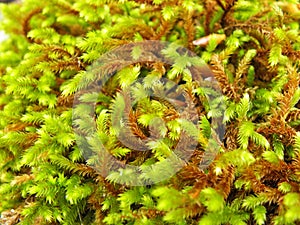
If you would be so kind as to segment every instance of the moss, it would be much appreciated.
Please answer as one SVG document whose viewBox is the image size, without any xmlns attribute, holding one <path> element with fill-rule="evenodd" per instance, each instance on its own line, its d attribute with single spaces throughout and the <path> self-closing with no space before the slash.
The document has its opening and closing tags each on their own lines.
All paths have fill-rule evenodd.
<svg viewBox="0 0 300 225">
<path fill-rule="evenodd" d="M 25 0 L 20 3 L 1 4 L 2 15 L 1 28 L 9 37 L 0 44 L 0 200 L 1 224 L 193 224 L 298 224 L 300 220 L 298 209 L 300 205 L 300 182 L 299 87 L 299 4 L 295 1 L 281 1 L 211 0 L 202 2 L 191 0 L 122 1 L 94 0 Z"/>
</svg>

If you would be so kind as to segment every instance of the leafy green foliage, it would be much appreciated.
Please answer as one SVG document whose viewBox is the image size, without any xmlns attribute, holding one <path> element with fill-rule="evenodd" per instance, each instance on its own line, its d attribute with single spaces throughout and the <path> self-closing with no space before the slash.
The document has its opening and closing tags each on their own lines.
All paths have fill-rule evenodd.
<svg viewBox="0 0 300 225">
<path fill-rule="evenodd" d="M 0 27 L 9 37 L 0 44 L 0 224 L 87 224 L 140 224 L 144 225 L 169 224 L 221 224 L 243 225 L 250 224 L 298 224 L 300 220 L 299 212 L 300 202 L 300 148 L 299 31 L 300 11 L 298 1 L 224 0 L 199 1 L 191 0 L 139 0 L 135 1 L 119 0 L 50 0 L 46 1 L 24 0 L 17 4 L 0 4 L 3 17 Z M 79 100 L 83 103 L 73 108 L 75 93 L 84 90 L 94 81 L 100 65 L 90 68 L 101 56 L 114 57 L 105 53 L 129 43 L 138 43 L 143 40 L 160 40 L 172 43 L 160 52 L 154 52 L 153 57 L 159 55 L 173 63 L 153 62 L 149 59 L 130 65 L 120 61 L 114 63 L 102 73 L 112 75 L 100 94 L 95 92 L 82 93 Z M 143 49 L 136 47 L 127 55 L 136 61 L 143 56 Z M 110 159 L 118 159 L 121 165 L 138 166 L 139 170 L 124 167 L 114 170 Z M 219 96 L 211 86 L 212 76 L 217 80 L 223 96 Z M 219 137 L 216 131 L 223 123 L 227 124 L 224 137 Z M 181 169 L 174 174 L 167 160 L 177 163 Z M 158 97 L 162 93 L 177 95 L 176 101 Z M 193 51 L 196 55 L 182 54 L 181 46 Z M 203 62 L 209 63 L 212 72 L 203 68 Z M 161 78 L 166 78 L 172 82 L 162 84 Z M 139 186 L 132 186 L 137 180 L 142 181 Z M 187 147 L 188 143 L 194 146 L 193 152 Z M 186 155 L 190 156 L 183 162 L 179 160 Z M 136 150 L 136 146 L 143 147 L 145 151 Z M 172 92 L 174 84 L 178 86 L 178 90 Z M 173 175 L 166 180 L 159 179 L 169 175 Z M 212 162 L 205 162 L 207 154 Z M 180 109 L 190 116 L 185 118 Z M 78 128 L 83 136 L 75 132 Z M 86 160 L 88 154 L 95 155 Z M 219 154 L 212 154 L 216 148 Z M 94 121 L 88 120 L 93 115 Z M 211 163 L 209 167 L 201 166 Z"/>
</svg>

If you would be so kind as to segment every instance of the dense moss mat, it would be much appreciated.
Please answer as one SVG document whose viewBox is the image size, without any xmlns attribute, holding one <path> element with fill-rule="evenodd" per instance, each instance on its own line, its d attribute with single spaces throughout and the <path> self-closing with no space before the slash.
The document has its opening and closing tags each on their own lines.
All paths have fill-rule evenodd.
<svg viewBox="0 0 300 225">
<path fill-rule="evenodd" d="M 298 1 L 248 0 L 210 0 L 206 1 L 184 0 L 140 0 L 136 1 L 84 0 L 23 0 L 22 3 L 0 4 L 4 18 L 0 26 L 10 37 L 0 45 L 0 200 L 1 224 L 134 224 L 138 225 L 163 224 L 230 224 L 234 225 L 251 224 L 300 224 L 300 139 L 299 78 L 300 40 L 299 31 L 300 9 Z M 96 134 L 87 140 L 84 147 L 77 144 L 78 135 L 73 128 L 81 130 L 83 135 L 88 134 L 90 126 L 86 120 L 73 120 L 86 112 L 84 107 L 73 107 L 75 93 L 84 89 L 84 83 L 89 81 L 89 66 L 115 48 L 144 40 L 163 41 L 183 46 L 164 49 L 165 54 L 175 60 L 170 64 L 151 62 L 136 62 L 111 75 L 109 82 L 102 87 L 103 94 L 95 97 L 96 107 L 94 115 Z M 180 112 L 168 102 L 158 98 L 144 98 L 129 111 L 124 106 L 128 99 L 124 90 L 140 78 L 144 79 L 133 91 L 137 96 L 145 94 L 138 87 L 150 88 L 155 80 L 164 77 L 182 88 L 192 100 L 198 113 L 193 124 L 182 122 L 179 117 Z M 190 158 L 184 162 L 181 169 L 168 179 L 156 183 L 155 179 L 168 172 L 168 168 L 151 170 L 151 175 L 140 174 L 148 182 L 146 186 L 132 186 L 136 179 L 131 170 L 110 170 L 112 166 L 99 152 L 103 147 L 122 164 L 144 167 L 164 161 L 174 150 L 182 133 L 191 136 L 197 144 Z M 192 67 L 192 55 L 177 53 L 184 48 L 192 52 L 209 65 L 224 97 L 218 98 L 210 105 L 206 97 L 214 92 L 210 88 L 202 88 L 189 72 Z M 122 110 L 129 113 L 128 122 L 130 137 L 136 140 L 143 140 L 152 135 L 152 142 L 148 143 L 149 151 L 137 151 L 119 142 L 120 127 L 114 125 L 111 118 L 117 118 Z M 201 167 L 211 139 L 218 139 L 213 134 L 213 118 L 221 119 L 226 127 L 224 137 L 213 143 L 218 153 L 207 168 Z M 100 154 L 100 160 L 85 157 L 84 149 L 92 149 Z M 222 100 L 226 106 L 225 113 L 220 113 L 217 106 Z M 96 167 L 109 167 L 107 177 Z M 84 94 L 83 101 L 94 97 Z M 140 54 L 135 48 L 132 57 Z"/>
</svg>

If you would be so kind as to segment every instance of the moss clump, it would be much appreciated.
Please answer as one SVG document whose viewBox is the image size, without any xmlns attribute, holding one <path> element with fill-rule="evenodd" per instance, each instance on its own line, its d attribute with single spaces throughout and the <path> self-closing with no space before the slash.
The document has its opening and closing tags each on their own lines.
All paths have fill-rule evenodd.
<svg viewBox="0 0 300 225">
<path fill-rule="evenodd" d="M 300 152 L 299 66 L 300 50 L 299 27 L 300 10 L 297 1 L 281 1 L 211 0 L 207 1 L 181 0 L 164 1 L 52 0 L 47 1 L 25 0 L 20 3 L 0 5 L 4 18 L 0 26 L 10 37 L 0 45 L 0 174 L 0 224 L 205 224 L 298 224 L 300 220 L 298 209 L 300 205 Z M 225 129 L 222 137 L 222 125 Z"/>
</svg>

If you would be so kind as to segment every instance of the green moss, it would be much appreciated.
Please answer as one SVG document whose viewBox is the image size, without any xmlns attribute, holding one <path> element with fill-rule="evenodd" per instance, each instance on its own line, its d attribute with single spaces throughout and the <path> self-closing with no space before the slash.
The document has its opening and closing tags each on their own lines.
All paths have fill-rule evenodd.
<svg viewBox="0 0 300 225">
<path fill-rule="evenodd" d="M 299 59 L 299 26 L 300 10 L 297 1 L 276 1 L 216 0 L 204 1 L 184 0 L 160 1 L 56 0 L 23 0 L 22 3 L 0 4 L 3 17 L 0 27 L 10 36 L 0 44 L 0 198 L 1 224 L 167 224 L 298 224 L 300 220 L 298 210 L 300 203 L 300 158 Z"/>
</svg>

